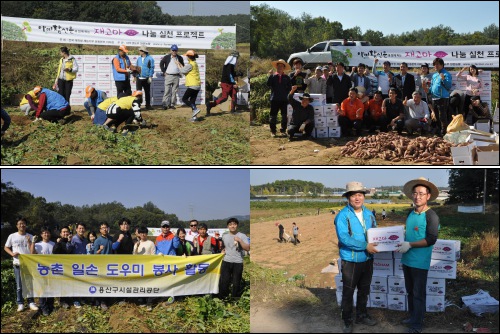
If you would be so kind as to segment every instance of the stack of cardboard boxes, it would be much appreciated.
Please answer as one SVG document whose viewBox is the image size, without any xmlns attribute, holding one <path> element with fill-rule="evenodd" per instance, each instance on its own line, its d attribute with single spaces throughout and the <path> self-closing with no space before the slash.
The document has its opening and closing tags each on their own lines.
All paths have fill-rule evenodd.
<svg viewBox="0 0 500 334">
<path fill-rule="evenodd" d="M 341 136 L 340 126 L 338 122 L 338 112 L 336 104 L 326 104 L 326 95 L 322 94 L 309 94 L 314 100 L 311 104 L 314 109 L 315 127 L 311 135 L 315 138 L 337 138 Z M 287 124 L 290 124 L 293 108 L 288 104 L 287 115 Z M 294 97 L 295 100 L 300 101 L 299 97 L 303 95 L 295 92 Z"/>
<path fill-rule="evenodd" d="M 374 228 L 368 230 L 368 239 L 370 243 L 374 242 L 378 243 L 377 249 L 380 251 L 374 255 L 373 274 L 367 307 L 384 308 L 401 311 L 407 311 L 407 295 L 401 261 L 402 253 L 395 252 L 397 245 L 404 241 L 404 226 L 393 226 L 392 227 Z M 457 261 L 460 257 L 460 241 L 438 239 L 433 249 L 430 267 L 428 274 L 427 287 L 426 308 L 427 312 L 443 312 L 445 305 L 445 279 L 456 279 Z M 338 259 L 339 267 L 339 274 L 335 278 L 337 290 L 337 299 L 340 306 L 342 295 L 341 259 Z"/>
</svg>

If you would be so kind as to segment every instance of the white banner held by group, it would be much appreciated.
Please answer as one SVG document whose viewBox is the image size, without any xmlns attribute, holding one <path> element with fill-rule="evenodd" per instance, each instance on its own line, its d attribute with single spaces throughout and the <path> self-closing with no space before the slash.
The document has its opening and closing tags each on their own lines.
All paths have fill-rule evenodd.
<svg viewBox="0 0 500 334">
<path fill-rule="evenodd" d="M 174 26 L 152 25 L 115 24 L 94 22 L 60 21 L 2 16 L 2 38 L 8 40 L 34 42 L 44 42 L 64 44 L 78 44 L 111 45 L 118 46 L 124 44 L 128 47 L 140 46 L 169 48 L 173 44 L 177 44 L 180 49 L 236 49 L 236 26 Z"/>
<path fill-rule="evenodd" d="M 451 46 L 339 46 L 331 47 L 332 61 L 337 62 L 341 61 L 350 66 L 357 66 L 360 62 L 372 67 L 375 58 L 379 59 L 378 66 L 382 66 L 384 61 L 389 61 L 392 66 L 398 66 L 402 62 L 406 62 L 409 67 L 420 67 L 421 64 L 428 63 L 431 68 L 433 60 L 438 57 L 443 59 L 446 68 L 455 67 L 461 67 L 475 65 L 481 68 L 499 68 L 499 45 L 478 45 L 474 46 L 466 45 L 455 45 Z"/>
</svg>

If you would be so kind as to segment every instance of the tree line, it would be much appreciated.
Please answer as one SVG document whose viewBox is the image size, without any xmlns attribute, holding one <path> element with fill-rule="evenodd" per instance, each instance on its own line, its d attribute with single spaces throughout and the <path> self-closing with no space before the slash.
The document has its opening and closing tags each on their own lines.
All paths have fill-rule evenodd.
<svg viewBox="0 0 500 334">
<path fill-rule="evenodd" d="M 396 45 L 403 46 L 420 45 L 424 46 L 443 45 L 499 45 L 499 27 L 494 24 L 487 26 L 481 32 L 465 33 L 461 34 L 455 33 L 452 28 L 441 25 L 434 27 L 384 36 L 383 32 L 369 29 L 364 34 L 358 26 L 345 29 L 339 21 L 331 21 L 321 16 L 316 18 L 304 12 L 300 18 L 294 18 L 284 11 L 273 8 L 266 4 L 262 4 L 258 6 L 250 6 L 251 18 L 250 22 L 251 36 L 250 42 L 252 55 L 261 58 L 282 58 L 286 60 L 292 53 L 304 51 L 316 43 L 327 40 L 334 39 L 352 38 L 356 40 L 365 40 L 371 42 L 375 46 L 381 46 Z"/>
<path fill-rule="evenodd" d="M 125 217 L 131 220 L 133 226 L 159 227 L 162 220 L 168 220 L 174 228 L 184 227 L 188 228 L 189 222 L 180 220 L 176 214 L 164 212 L 150 201 L 141 206 L 127 208 L 121 203 L 116 201 L 89 205 L 78 206 L 56 202 L 49 202 L 43 197 L 35 197 L 31 193 L 18 189 L 10 182 L 1 181 L 1 222 L 9 222 L 11 226 L 15 226 L 18 217 L 23 216 L 27 218 L 29 223 L 29 230 L 35 233 L 39 232 L 41 227 L 46 225 L 50 227 L 72 225 L 78 222 L 86 223 L 87 231 L 98 231 L 100 223 L 107 222 L 113 230 L 118 231 L 118 222 L 121 218 Z M 226 228 L 227 219 L 202 221 L 210 228 Z M 248 235 L 250 231 L 249 220 L 240 220 L 238 230 Z"/>
<path fill-rule="evenodd" d="M 233 26 L 237 24 L 237 43 L 250 43 L 250 16 L 242 14 L 236 15 L 204 16 L 174 16 L 167 13 L 163 13 L 161 8 L 156 1 L 45 1 L 3 1 L 2 6 L 2 15 L 6 16 L 67 21 L 97 22 L 108 23 L 151 25 L 181 25 L 204 26 Z"/>
</svg>

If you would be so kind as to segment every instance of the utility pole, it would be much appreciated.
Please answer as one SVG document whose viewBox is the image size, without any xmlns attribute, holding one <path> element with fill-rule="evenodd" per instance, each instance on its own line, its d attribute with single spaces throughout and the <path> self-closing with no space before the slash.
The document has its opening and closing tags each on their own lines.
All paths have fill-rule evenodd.
<svg viewBox="0 0 500 334">
<path fill-rule="evenodd" d="M 483 199 L 483 215 L 485 215 L 486 207 L 486 201 L 487 193 L 486 195 L 487 189 L 487 169 L 485 169 L 484 172 L 484 182 Z"/>
<path fill-rule="evenodd" d="M 189 204 L 189 209 L 191 217 L 191 219 L 194 219 L 194 206 L 193 204 Z"/>
</svg>

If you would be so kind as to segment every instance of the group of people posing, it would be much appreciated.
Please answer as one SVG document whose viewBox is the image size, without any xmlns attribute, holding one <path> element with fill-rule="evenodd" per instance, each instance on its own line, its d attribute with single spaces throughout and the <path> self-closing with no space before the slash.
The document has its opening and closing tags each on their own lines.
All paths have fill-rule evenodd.
<svg viewBox="0 0 500 334">
<path fill-rule="evenodd" d="M 400 63 L 398 75 L 390 71 L 391 64 L 388 60 L 383 63 L 383 70 L 377 70 L 378 59 L 374 60 L 373 70 L 370 74 L 369 67 L 361 63 L 348 74 L 342 61 L 336 64 L 331 62 L 325 67 L 318 66 L 312 76 L 308 78 L 309 70 L 303 71 L 303 61 L 297 58 L 293 63 L 294 69 L 288 76 L 285 72 L 291 70 L 290 65 L 281 59 L 271 63 L 277 71 L 270 70 L 267 85 L 271 88 L 270 128 L 272 136 L 276 138 L 277 128 L 277 114 L 281 112 L 281 134 L 287 134 L 292 141 L 296 132 L 303 132 L 302 138 L 309 138 L 314 128 L 314 110 L 310 103 L 315 101 L 310 94 L 326 94 L 326 104 L 337 104 L 338 120 L 342 136 L 360 135 L 364 129 L 373 132 L 378 128 L 381 132 L 396 130 L 400 135 L 404 130 L 410 135 L 418 132 L 422 135 L 430 133 L 440 136 L 444 136 L 453 115 L 462 114 L 469 124 L 473 125 L 478 119 L 492 119 L 487 103 L 482 103 L 480 97 L 483 87 L 477 67 L 473 65 L 462 69 L 457 75 L 457 80 L 466 80 L 467 86 L 465 93 L 458 90 L 451 91 L 452 77 L 444 67 L 444 60 L 436 57 L 433 62 L 435 73 L 429 73 L 429 64 L 422 64 L 419 75 L 415 76 L 408 72 L 408 64 Z M 288 103 L 294 108 L 289 125 L 287 127 L 287 107 Z M 302 93 L 300 103 L 292 98 L 294 93 Z M 468 76 L 462 73 L 468 69 Z"/>
<path fill-rule="evenodd" d="M 19 254 L 89 254 L 94 255 L 121 254 L 182 256 L 207 255 L 219 253 L 224 253 L 219 284 L 219 297 L 223 299 L 229 296 L 230 285 L 232 284 L 232 298 L 239 298 L 241 294 L 241 284 L 243 269 L 243 257 L 250 249 L 247 236 L 237 230 L 240 222 L 235 218 L 230 218 L 227 222 L 228 233 L 224 233 L 221 237 L 213 237 L 207 234 L 208 229 L 207 225 L 196 220 L 189 221 L 189 231 L 179 227 L 175 235 L 170 230 L 170 223 L 166 220 L 161 222 L 161 233 L 154 242 L 148 239 L 148 229 L 143 226 L 132 228 L 130 219 L 123 218 L 118 222 L 120 232 L 113 237 L 109 235 L 110 226 L 106 223 L 100 223 L 100 235 L 93 231 L 86 233 L 86 225 L 82 223 L 76 223 L 76 233 L 73 237 L 69 227 L 65 226 L 61 228 L 57 237 L 52 241 L 50 228 L 42 227 L 40 232 L 41 241 L 37 242 L 38 237 L 27 233 L 27 218 L 20 218 L 17 222 L 18 232 L 10 234 L 3 249 L 13 258 L 14 271 L 16 279 L 18 312 L 24 311 L 24 302 L 22 290 Z M 43 315 L 48 315 L 54 310 L 54 298 L 39 298 L 40 306 Z M 89 298 L 78 298 L 60 297 L 60 306 L 67 309 L 72 302 L 75 308 L 80 308 L 83 301 Z M 96 300 L 92 300 L 92 304 L 99 305 L 103 310 L 107 310 L 109 298 L 100 298 Z M 152 310 L 153 296 L 146 299 L 139 299 L 140 304 Z M 37 311 L 39 308 L 35 303 L 33 298 L 27 298 L 31 310 Z"/>
</svg>

